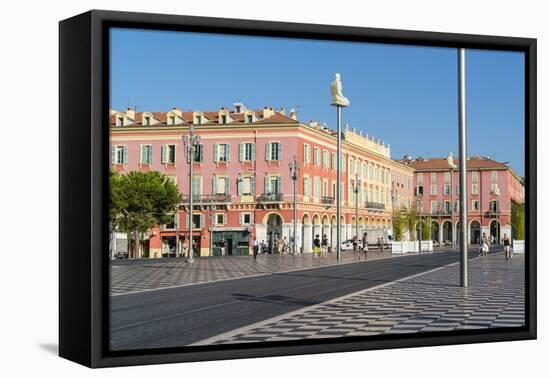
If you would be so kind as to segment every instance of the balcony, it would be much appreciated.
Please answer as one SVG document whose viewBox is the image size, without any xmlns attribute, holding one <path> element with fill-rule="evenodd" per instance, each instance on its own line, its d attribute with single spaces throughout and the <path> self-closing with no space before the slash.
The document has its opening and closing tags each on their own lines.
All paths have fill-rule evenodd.
<svg viewBox="0 0 550 378">
<path fill-rule="evenodd" d="M 273 203 L 282 202 L 283 198 L 283 193 L 263 193 L 262 195 L 258 196 L 257 201 L 260 203 Z"/>
<path fill-rule="evenodd" d="M 487 211 L 486 210 L 485 215 L 487 217 L 497 217 L 501 215 L 501 211 L 499 210 L 491 209 Z"/>
<path fill-rule="evenodd" d="M 334 205 L 335 203 L 335 197 L 329 196 L 322 196 L 321 199 L 321 203 L 325 205 Z"/>
<path fill-rule="evenodd" d="M 365 204 L 365 208 L 368 210 L 377 211 L 381 212 L 385 210 L 385 204 L 381 203 L 371 202 L 367 201 Z"/>
</svg>

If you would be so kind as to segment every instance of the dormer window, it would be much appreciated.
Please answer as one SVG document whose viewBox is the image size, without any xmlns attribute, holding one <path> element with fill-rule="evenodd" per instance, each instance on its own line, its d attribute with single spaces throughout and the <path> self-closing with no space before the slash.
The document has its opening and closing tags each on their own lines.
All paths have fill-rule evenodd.
<svg viewBox="0 0 550 378">
<path fill-rule="evenodd" d="M 195 123 L 197 124 L 201 124 L 202 119 L 203 118 L 199 115 L 195 117 Z"/>
<path fill-rule="evenodd" d="M 144 118 L 144 123 L 146 126 L 150 126 L 150 118 L 151 117 L 147 116 L 145 117 Z"/>
<path fill-rule="evenodd" d="M 123 126 L 124 124 L 124 117 L 118 117 L 118 126 Z"/>
<path fill-rule="evenodd" d="M 253 116 L 250 114 L 249 113 L 246 117 L 246 123 L 253 123 Z"/>
<path fill-rule="evenodd" d="M 174 125 L 175 125 L 175 116 L 171 116 L 169 117 L 170 121 L 169 124 Z"/>
<path fill-rule="evenodd" d="M 221 118 L 221 124 L 226 124 L 227 122 L 227 115 L 222 115 Z"/>
</svg>

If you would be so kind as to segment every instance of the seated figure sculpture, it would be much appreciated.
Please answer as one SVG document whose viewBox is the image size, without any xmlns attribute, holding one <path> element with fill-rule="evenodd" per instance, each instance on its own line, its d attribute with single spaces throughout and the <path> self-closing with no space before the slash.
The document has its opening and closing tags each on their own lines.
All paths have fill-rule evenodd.
<svg viewBox="0 0 550 378">
<path fill-rule="evenodd" d="M 340 78 L 340 74 L 336 72 L 335 76 L 335 80 L 331 83 L 331 85 L 332 105 L 336 105 L 344 107 L 349 106 L 350 102 L 343 94 L 342 91 L 342 84 Z"/>
</svg>

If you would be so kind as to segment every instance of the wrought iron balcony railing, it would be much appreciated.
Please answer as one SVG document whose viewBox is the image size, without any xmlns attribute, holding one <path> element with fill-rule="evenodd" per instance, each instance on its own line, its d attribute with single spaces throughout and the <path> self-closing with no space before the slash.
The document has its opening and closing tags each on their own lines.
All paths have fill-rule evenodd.
<svg viewBox="0 0 550 378">
<path fill-rule="evenodd" d="M 491 209 L 485 212 L 486 217 L 487 216 L 497 216 L 501 215 L 501 211 L 499 210 Z"/>
<path fill-rule="evenodd" d="M 193 194 L 193 200 L 196 204 L 213 203 L 227 203 L 231 202 L 231 195 L 221 194 Z M 183 195 L 182 198 L 182 203 L 186 205 L 189 201 L 189 195 Z"/>
<path fill-rule="evenodd" d="M 374 210 L 385 210 L 385 205 L 386 204 L 367 201 L 365 204 L 365 208 L 367 209 Z"/>
<path fill-rule="evenodd" d="M 260 202 L 282 202 L 283 198 L 283 193 L 263 193 L 262 195 L 258 196 L 257 201 Z"/>
<path fill-rule="evenodd" d="M 321 203 L 323 204 L 330 205 L 334 205 L 335 203 L 335 197 L 327 196 L 322 196 L 321 199 Z"/>
</svg>

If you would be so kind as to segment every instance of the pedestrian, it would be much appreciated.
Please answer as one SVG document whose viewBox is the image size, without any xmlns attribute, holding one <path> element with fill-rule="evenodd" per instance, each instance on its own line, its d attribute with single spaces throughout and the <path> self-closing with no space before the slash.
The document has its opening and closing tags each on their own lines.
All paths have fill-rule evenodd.
<svg viewBox="0 0 550 378">
<path fill-rule="evenodd" d="M 325 257 L 327 256 L 328 252 L 328 238 L 326 234 L 322 236 L 321 248 L 322 256 Z"/>
<path fill-rule="evenodd" d="M 182 245 L 182 256 L 185 257 L 187 253 L 187 243 L 185 239 L 184 238 Z"/>
<path fill-rule="evenodd" d="M 318 258 L 320 257 L 321 249 L 321 243 L 319 237 L 319 235 L 316 235 L 313 242 L 313 248 L 314 258 Z"/>
<path fill-rule="evenodd" d="M 356 252 L 357 252 L 358 244 L 358 240 L 356 235 L 354 235 L 352 239 L 353 251 Z"/>
<path fill-rule="evenodd" d="M 289 252 L 289 243 L 286 237 L 287 236 L 284 236 L 282 246 L 283 244 L 282 251 L 283 249 L 283 254 L 288 254 Z"/>
<path fill-rule="evenodd" d="M 378 242 L 379 252 L 383 252 L 383 240 L 380 236 L 380 238 L 378 238 Z"/>
<path fill-rule="evenodd" d="M 368 237 L 367 232 L 364 232 L 362 239 L 362 247 L 365 259 L 365 260 L 367 259 L 368 247 Z"/>
<path fill-rule="evenodd" d="M 253 245 L 253 256 L 254 260 L 256 260 L 259 250 L 260 247 L 258 241 L 255 239 L 254 238 Z"/>
<path fill-rule="evenodd" d="M 512 258 L 513 253 L 510 245 L 510 241 L 506 233 L 504 233 L 502 241 L 504 246 L 504 249 L 506 260 L 508 260 Z"/>
<path fill-rule="evenodd" d="M 225 256 L 225 251 L 226 243 L 225 239 L 222 238 L 219 243 L 220 246 L 221 256 Z"/>
<path fill-rule="evenodd" d="M 482 257 L 482 258 L 484 261 L 487 257 L 489 250 L 489 241 L 487 237 L 485 232 L 484 232 L 481 239 L 480 246 L 480 250 Z"/>
</svg>

